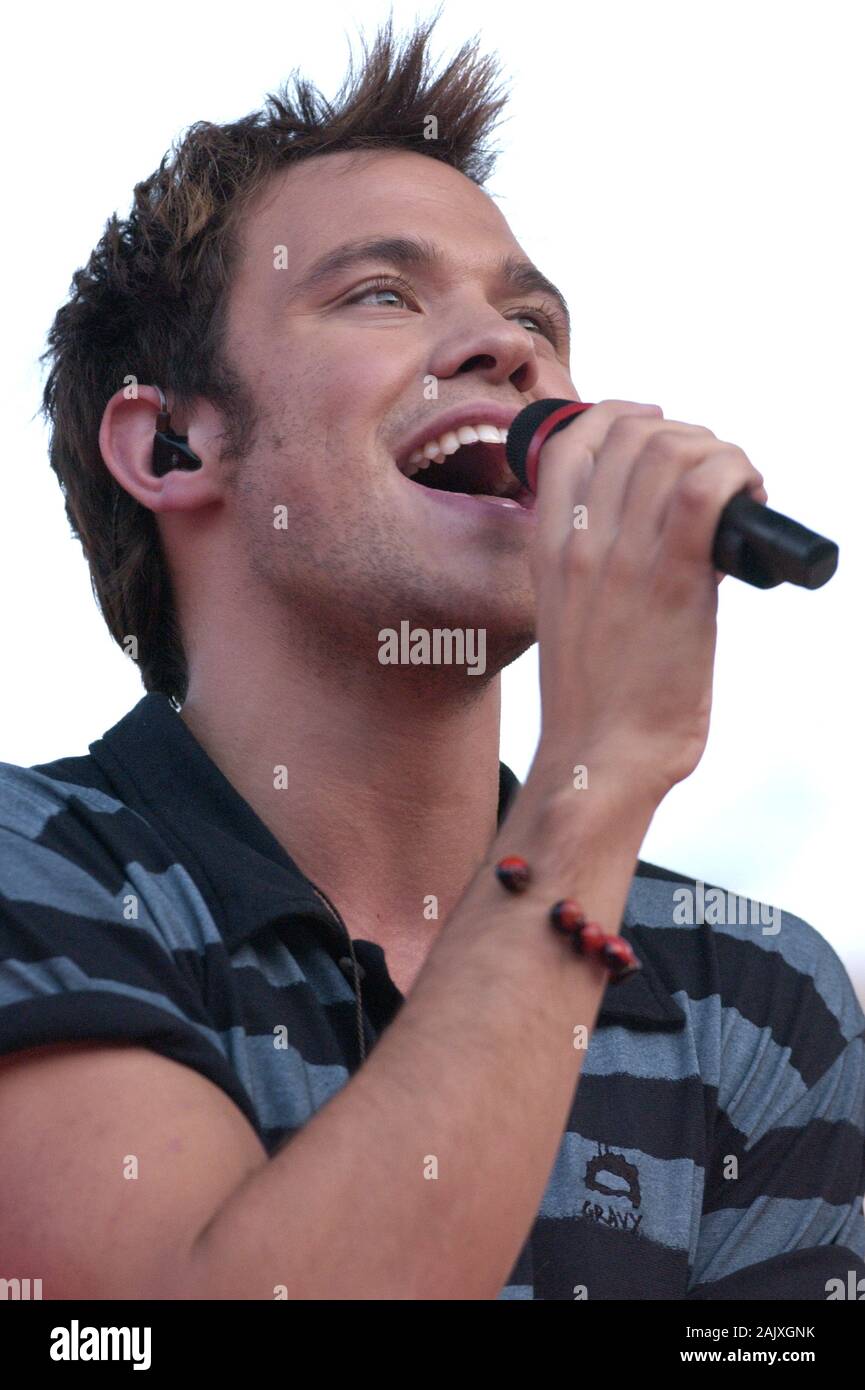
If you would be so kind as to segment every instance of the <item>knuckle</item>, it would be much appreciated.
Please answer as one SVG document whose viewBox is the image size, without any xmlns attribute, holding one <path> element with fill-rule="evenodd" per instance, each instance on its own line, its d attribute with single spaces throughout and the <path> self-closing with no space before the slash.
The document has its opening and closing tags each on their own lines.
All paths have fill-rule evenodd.
<svg viewBox="0 0 865 1390">
<path fill-rule="evenodd" d="M 678 503 L 690 512 L 701 510 L 714 500 L 717 489 L 712 480 L 703 474 L 695 470 L 684 475 L 679 484 L 676 493 Z"/>
<path fill-rule="evenodd" d="M 747 455 L 740 446 L 732 442 L 724 440 L 719 440 L 719 444 L 725 451 L 738 457 L 744 460 L 750 465 L 750 461 Z"/>
<path fill-rule="evenodd" d="M 670 428 L 671 432 L 678 434 L 686 433 L 703 435 L 713 439 L 717 438 L 712 430 L 707 427 L 689 422 L 678 421 L 674 420 L 666 420 L 665 425 Z"/>
<path fill-rule="evenodd" d="M 672 461 L 678 461 L 693 450 L 693 445 L 688 446 L 681 436 L 668 429 L 664 428 L 656 431 L 644 440 L 639 459 L 639 466 L 642 468 L 660 465 Z"/>
<path fill-rule="evenodd" d="M 576 533 L 568 538 L 561 555 L 561 562 L 565 574 L 572 577 L 583 577 L 589 574 L 594 566 L 594 552 L 585 534 L 581 535 Z"/>
<path fill-rule="evenodd" d="M 679 430 L 670 426 L 670 422 L 665 422 L 664 426 L 655 432 L 648 442 L 649 447 L 661 449 L 669 456 L 677 455 L 692 454 L 695 446 L 694 433 L 691 429 Z"/>
<path fill-rule="evenodd" d="M 763 476 L 756 468 L 744 450 L 738 445 L 723 441 L 724 450 L 742 464 L 748 481 L 757 484 L 762 484 L 764 480 Z"/>
<path fill-rule="evenodd" d="M 638 419 L 659 418 L 659 411 L 662 415 L 661 408 L 653 405 L 618 399 L 608 399 L 598 403 L 594 410 L 601 412 L 612 421 L 619 419 Z"/>
<path fill-rule="evenodd" d="M 645 438 L 647 431 L 657 427 L 657 417 L 650 417 L 643 415 L 626 414 L 616 416 L 607 431 L 607 438 L 623 444 L 635 446 L 640 444 Z"/>
<path fill-rule="evenodd" d="M 649 440 L 639 454 L 634 464 L 633 473 L 634 478 L 642 480 L 649 477 L 658 485 L 669 476 L 672 464 L 677 464 L 676 454 L 661 443 L 657 445 L 653 440 Z"/>
</svg>

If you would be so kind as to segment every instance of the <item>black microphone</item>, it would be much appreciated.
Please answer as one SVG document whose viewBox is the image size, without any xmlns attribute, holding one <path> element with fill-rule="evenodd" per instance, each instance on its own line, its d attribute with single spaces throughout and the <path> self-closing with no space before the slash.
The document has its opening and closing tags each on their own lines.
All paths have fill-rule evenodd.
<svg viewBox="0 0 865 1390">
<path fill-rule="evenodd" d="M 714 540 L 712 557 L 716 569 L 761 589 L 768 589 L 785 581 L 809 589 L 817 589 L 827 582 L 837 570 L 839 549 L 836 544 L 755 500 L 744 491 L 731 499 L 722 511 Z M 595 404 L 556 399 L 543 399 L 530 404 L 517 415 L 508 430 L 506 453 L 508 464 L 523 486 L 534 492 L 538 458 L 542 444 L 550 435 L 567 426 L 579 413 Z M 550 420 L 558 412 L 561 418 Z"/>
</svg>

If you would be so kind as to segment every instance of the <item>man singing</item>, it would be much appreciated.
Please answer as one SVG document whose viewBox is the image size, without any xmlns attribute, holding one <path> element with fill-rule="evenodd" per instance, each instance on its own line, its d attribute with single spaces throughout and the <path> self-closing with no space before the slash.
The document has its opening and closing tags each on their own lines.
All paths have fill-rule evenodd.
<svg viewBox="0 0 865 1390">
<path fill-rule="evenodd" d="M 301 77 L 234 124 L 196 123 L 136 192 L 129 217 L 113 217 L 50 330 L 45 398 L 54 467 L 110 633 L 140 669 L 146 696 L 84 755 L 0 772 L 0 1276 L 41 1276 L 45 1299 L 826 1299 L 865 1274 L 863 1014 L 840 959 L 812 926 L 789 914 L 717 920 L 676 910 L 702 884 L 638 859 L 655 808 L 700 762 L 709 726 L 719 577 L 710 556 L 721 509 L 743 488 L 765 503 L 763 480 L 741 448 L 646 404 L 605 399 L 543 445 L 536 505 L 507 467 L 503 440 L 520 409 L 544 397 L 580 399 L 570 375 L 568 309 L 484 189 L 494 162 L 486 143 L 504 105 L 494 64 L 469 44 L 436 76 L 428 67 L 429 22 L 396 44 L 388 23 L 331 104 Z M 501 670 L 538 641 L 543 727 L 524 785 L 499 760 Z M 483 637 L 485 662 L 431 659 L 430 633 Z M 384 642 L 408 623 L 409 659 L 382 660 Z"/>
</svg>

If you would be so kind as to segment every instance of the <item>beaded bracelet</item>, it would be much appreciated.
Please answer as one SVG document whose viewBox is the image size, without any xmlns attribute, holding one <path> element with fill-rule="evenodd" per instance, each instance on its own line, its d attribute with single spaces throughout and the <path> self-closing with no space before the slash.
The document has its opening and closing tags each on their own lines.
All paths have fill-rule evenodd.
<svg viewBox="0 0 865 1390">
<path fill-rule="evenodd" d="M 549 920 L 554 929 L 569 937 L 577 954 L 595 958 L 609 971 L 611 984 L 619 983 L 642 968 L 629 942 L 615 934 L 605 932 L 598 923 L 587 920 L 577 901 L 563 898 L 550 909 Z M 532 879 L 528 863 L 518 855 L 503 857 L 495 866 L 496 877 L 510 893 L 523 893 Z"/>
</svg>

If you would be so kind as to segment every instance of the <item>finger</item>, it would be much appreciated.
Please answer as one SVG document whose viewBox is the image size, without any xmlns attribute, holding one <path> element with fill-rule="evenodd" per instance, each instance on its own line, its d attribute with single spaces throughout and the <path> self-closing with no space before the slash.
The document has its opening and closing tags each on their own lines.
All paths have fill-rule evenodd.
<svg viewBox="0 0 865 1390">
<path fill-rule="evenodd" d="M 670 496 L 659 539 L 659 553 L 671 566 L 698 567 L 710 561 L 715 536 L 723 509 L 733 496 L 746 489 L 758 493 L 765 490 L 762 478 L 742 449 L 719 440 L 702 461 L 684 474 Z"/>
<path fill-rule="evenodd" d="M 661 407 L 608 399 L 597 404 L 577 417 L 568 427 L 551 436 L 541 448 L 538 467 L 536 513 L 537 517 L 537 543 L 540 550 L 548 554 L 558 553 L 574 534 L 574 507 L 585 501 L 589 482 L 596 464 L 597 455 L 615 421 L 623 416 L 659 417 Z"/>
<path fill-rule="evenodd" d="M 633 554 L 654 550 L 671 491 L 683 473 L 700 462 L 710 441 L 716 441 L 714 434 L 705 428 L 681 422 L 661 420 L 647 421 L 630 419 L 616 422 L 603 449 L 590 491 L 591 516 L 595 525 L 602 523 L 608 530 L 608 539 Z"/>
</svg>

